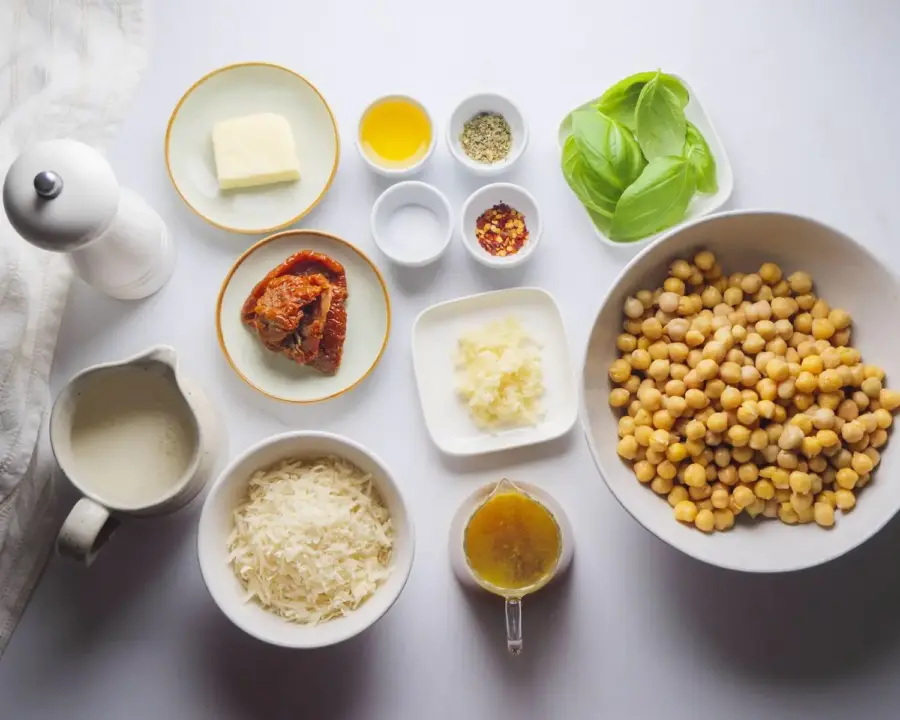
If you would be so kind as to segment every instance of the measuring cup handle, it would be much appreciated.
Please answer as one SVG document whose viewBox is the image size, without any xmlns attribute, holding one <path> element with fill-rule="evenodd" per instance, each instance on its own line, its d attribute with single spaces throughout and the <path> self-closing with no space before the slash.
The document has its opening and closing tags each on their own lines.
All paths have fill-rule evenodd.
<svg viewBox="0 0 900 720">
<path fill-rule="evenodd" d="M 507 598 L 505 602 L 505 613 L 508 651 L 513 655 L 517 655 L 521 654 L 523 648 L 522 631 L 522 601 L 518 598 Z"/>
<path fill-rule="evenodd" d="M 100 550 L 120 524 L 115 518 L 111 517 L 108 509 L 88 498 L 82 498 L 74 506 L 60 529 L 57 540 L 57 550 L 59 554 L 81 562 L 87 567 L 91 564 Z"/>
</svg>

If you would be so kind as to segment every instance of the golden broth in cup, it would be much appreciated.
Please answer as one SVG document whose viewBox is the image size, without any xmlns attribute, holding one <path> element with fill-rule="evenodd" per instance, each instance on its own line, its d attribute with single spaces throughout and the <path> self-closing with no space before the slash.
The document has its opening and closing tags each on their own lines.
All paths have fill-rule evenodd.
<svg viewBox="0 0 900 720">
<path fill-rule="evenodd" d="M 464 552 L 470 568 L 478 579 L 499 594 L 510 597 L 518 597 L 539 588 L 551 579 L 557 568 L 562 546 L 560 529 L 554 517 L 542 504 L 505 480 L 497 489 L 472 515 L 464 532 Z"/>
</svg>

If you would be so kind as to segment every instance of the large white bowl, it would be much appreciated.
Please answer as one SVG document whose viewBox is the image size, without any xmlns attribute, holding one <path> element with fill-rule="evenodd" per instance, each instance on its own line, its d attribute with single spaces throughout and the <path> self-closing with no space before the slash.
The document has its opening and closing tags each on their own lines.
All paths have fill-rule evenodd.
<svg viewBox="0 0 900 720">
<path fill-rule="evenodd" d="M 848 309 L 853 319 L 852 344 L 859 349 L 867 362 L 884 367 L 889 381 L 900 384 L 900 337 L 891 330 L 891 315 L 900 305 L 900 285 L 896 276 L 877 257 L 845 235 L 814 220 L 790 214 L 761 211 L 734 211 L 709 217 L 671 231 L 641 252 L 621 273 L 603 301 L 588 342 L 583 371 L 582 418 L 593 457 L 610 490 L 628 512 L 647 529 L 672 546 L 700 560 L 721 567 L 750 572 L 786 572 L 814 566 L 839 557 L 871 537 L 894 516 L 900 506 L 900 484 L 895 481 L 900 469 L 900 456 L 887 445 L 871 484 L 864 489 L 853 512 L 839 513 L 835 527 L 828 532 L 814 524 L 793 527 L 768 519 L 747 526 L 740 522 L 731 532 L 707 535 L 677 523 L 667 502 L 637 481 L 628 465 L 616 455 L 617 416 L 608 405 L 609 381 L 606 369 L 616 356 L 615 337 L 621 332 L 623 300 L 640 289 L 660 287 L 672 259 L 691 256 L 698 248 L 713 250 L 726 272 L 754 272 L 764 260 L 777 262 L 785 271 L 804 270 L 812 274 L 816 292 L 832 305 Z"/>
<path fill-rule="evenodd" d="M 225 615 L 237 626 L 249 634 L 270 644 L 293 648 L 314 648 L 337 644 L 362 632 L 384 615 L 397 599 L 405 586 L 411 570 L 415 545 L 413 523 L 398 485 L 389 470 L 379 458 L 356 442 L 332 433 L 299 431 L 273 436 L 251 447 L 239 456 L 222 472 L 204 502 L 198 530 L 198 554 L 202 576 L 213 599 Z M 233 527 L 233 511 L 246 496 L 248 481 L 255 472 L 288 458 L 314 458 L 329 455 L 345 458 L 370 475 L 390 512 L 395 534 L 390 577 L 362 606 L 350 615 L 315 626 L 305 626 L 290 622 L 253 603 L 244 602 L 245 592 L 228 562 L 227 539 Z"/>
</svg>

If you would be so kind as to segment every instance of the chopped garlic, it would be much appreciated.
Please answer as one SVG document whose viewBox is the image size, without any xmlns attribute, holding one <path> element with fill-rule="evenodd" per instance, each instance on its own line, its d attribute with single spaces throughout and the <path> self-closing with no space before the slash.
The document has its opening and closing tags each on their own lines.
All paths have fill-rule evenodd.
<svg viewBox="0 0 900 720">
<path fill-rule="evenodd" d="M 465 333 L 459 340 L 456 364 L 459 371 L 457 392 L 467 403 L 471 418 L 481 428 L 493 429 L 503 425 L 519 426 L 536 424 L 541 416 L 540 399 L 544 391 L 540 346 L 527 335 L 517 319 L 509 317 Z"/>
</svg>

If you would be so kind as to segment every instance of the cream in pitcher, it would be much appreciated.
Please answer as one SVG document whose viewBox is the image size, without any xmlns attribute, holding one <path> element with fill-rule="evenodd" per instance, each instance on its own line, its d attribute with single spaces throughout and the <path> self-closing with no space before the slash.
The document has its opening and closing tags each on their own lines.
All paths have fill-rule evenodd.
<svg viewBox="0 0 900 720">
<path fill-rule="evenodd" d="M 212 474 L 216 458 L 225 451 L 219 421 L 202 392 L 179 372 L 174 349 L 162 346 L 120 363 L 95 366 L 76 376 L 60 394 L 54 406 L 50 426 L 52 445 L 59 465 L 70 481 L 85 495 L 73 509 L 59 533 L 58 548 L 61 553 L 90 563 L 116 523 L 112 516 L 166 514 L 186 504 L 200 491 Z"/>
</svg>

